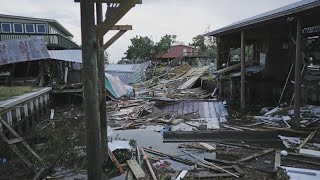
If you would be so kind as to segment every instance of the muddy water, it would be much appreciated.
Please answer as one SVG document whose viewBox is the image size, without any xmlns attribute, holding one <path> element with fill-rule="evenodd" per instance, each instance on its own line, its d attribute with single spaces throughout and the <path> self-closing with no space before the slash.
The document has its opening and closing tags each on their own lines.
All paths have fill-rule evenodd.
<svg viewBox="0 0 320 180">
<path fill-rule="evenodd" d="M 160 133 L 156 132 L 152 130 L 145 130 L 138 129 L 134 130 L 114 131 L 111 136 L 112 139 L 130 140 L 134 140 L 136 141 L 138 146 L 149 148 L 168 154 L 176 156 L 194 161 L 191 157 L 180 151 L 179 147 L 180 143 L 163 143 L 163 138 Z M 192 167 L 187 165 L 176 162 L 169 159 L 162 159 L 170 163 L 170 168 L 176 171 L 187 170 L 192 169 Z M 215 159 L 216 158 L 216 154 L 215 153 L 211 153 L 196 151 L 190 151 L 191 153 L 203 158 Z M 112 180 L 124 180 L 125 176 L 124 175 L 113 178 Z"/>
</svg>

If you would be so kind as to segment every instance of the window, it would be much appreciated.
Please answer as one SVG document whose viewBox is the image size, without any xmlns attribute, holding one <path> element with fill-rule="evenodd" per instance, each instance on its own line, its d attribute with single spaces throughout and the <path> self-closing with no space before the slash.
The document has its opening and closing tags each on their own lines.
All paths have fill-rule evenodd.
<svg viewBox="0 0 320 180">
<path fill-rule="evenodd" d="M 14 23 L 13 26 L 13 32 L 18 33 L 23 33 L 23 25 L 22 24 Z"/>
<path fill-rule="evenodd" d="M 34 24 L 25 24 L 25 32 L 28 33 L 35 33 L 35 28 Z"/>
<path fill-rule="evenodd" d="M 37 26 L 37 33 L 46 33 L 46 25 L 44 24 L 39 24 L 35 25 Z"/>
<path fill-rule="evenodd" d="M 1 28 L 3 33 L 11 33 L 12 32 L 11 25 L 10 23 L 1 23 Z"/>
</svg>

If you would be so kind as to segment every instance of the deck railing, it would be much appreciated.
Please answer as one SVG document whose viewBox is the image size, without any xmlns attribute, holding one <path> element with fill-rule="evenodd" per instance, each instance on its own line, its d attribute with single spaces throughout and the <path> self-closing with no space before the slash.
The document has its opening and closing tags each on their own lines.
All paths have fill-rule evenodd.
<svg viewBox="0 0 320 180">
<path fill-rule="evenodd" d="M 34 34 L 16 33 L 12 34 L 0 33 L 0 41 L 16 39 L 28 38 L 29 37 L 39 36 L 44 37 L 46 44 L 51 47 L 51 46 L 66 49 L 79 49 L 79 46 L 75 43 L 69 39 L 59 34 Z"/>
</svg>

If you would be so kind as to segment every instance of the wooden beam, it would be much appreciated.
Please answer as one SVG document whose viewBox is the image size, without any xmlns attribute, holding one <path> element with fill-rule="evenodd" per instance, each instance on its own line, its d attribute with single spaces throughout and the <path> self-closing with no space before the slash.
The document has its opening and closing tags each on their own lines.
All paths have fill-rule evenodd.
<svg viewBox="0 0 320 180">
<path fill-rule="evenodd" d="M 107 49 L 117 40 L 127 31 L 124 30 L 119 31 L 117 34 L 116 34 L 108 41 L 102 46 L 102 49 L 105 50 Z"/>
<path fill-rule="evenodd" d="M 127 160 L 127 163 L 129 167 L 133 173 L 137 180 L 143 179 L 141 180 L 146 179 L 146 175 L 145 173 L 136 160 Z"/>
<path fill-rule="evenodd" d="M 115 25 L 109 30 L 132 30 L 132 28 L 133 30 L 132 25 Z"/>
<path fill-rule="evenodd" d="M 120 3 L 124 1 L 122 0 L 92 0 L 93 2 L 98 3 Z M 136 4 L 142 4 L 142 0 L 138 0 Z M 78 3 L 81 1 L 79 0 L 75 0 L 73 1 Z"/>
<path fill-rule="evenodd" d="M 128 2 L 129 1 L 122 2 L 124 3 L 120 3 L 119 7 L 112 9 L 108 15 L 108 10 L 107 13 L 107 17 L 103 23 L 97 26 L 96 27 L 97 38 L 100 39 L 110 30 L 111 30 L 114 25 L 133 7 L 136 5 L 139 0 L 135 0 Z"/>
</svg>

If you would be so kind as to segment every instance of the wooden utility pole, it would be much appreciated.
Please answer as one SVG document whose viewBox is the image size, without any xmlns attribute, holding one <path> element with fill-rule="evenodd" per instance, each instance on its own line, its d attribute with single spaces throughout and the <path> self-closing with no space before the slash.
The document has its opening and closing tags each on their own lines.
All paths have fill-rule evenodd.
<svg viewBox="0 0 320 180">
<path fill-rule="evenodd" d="M 97 41 L 95 27 L 94 6 L 94 2 L 91 0 L 81 0 L 80 8 L 81 10 L 81 24 L 82 46 L 83 79 L 84 93 L 84 108 L 86 124 L 86 147 L 87 165 L 88 169 L 87 172 L 89 180 L 102 180 L 101 153 L 101 136 L 100 131 L 99 100 L 98 96 L 97 55 Z"/>
<path fill-rule="evenodd" d="M 301 18 L 298 17 L 297 20 L 297 26 L 296 45 L 296 50 L 295 69 L 295 75 L 294 94 L 294 125 L 295 127 L 299 127 L 300 125 L 300 117 L 301 97 L 301 69 L 302 49 L 302 31 Z"/>
<path fill-rule="evenodd" d="M 87 172 L 89 180 L 102 180 L 102 161 L 107 160 L 107 129 L 106 110 L 105 89 L 104 54 L 104 50 L 109 47 L 128 30 L 132 30 L 132 26 L 114 25 L 136 4 L 142 4 L 142 0 L 73 0 L 76 2 L 80 2 L 81 16 L 82 53 L 83 71 L 84 103 L 86 126 L 86 150 L 88 171 Z M 120 32 L 112 38 L 105 44 L 103 44 L 103 37 L 109 30 L 119 30 Z M 108 11 L 106 13 L 106 19 L 103 21 L 102 3 L 107 3 L 108 7 Z M 96 3 L 97 25 L 95 23 L 94 3 Z"/>
<path fill-rule="evenodd" d="M 240 103 L 241 105 L 241 109 L 244 110 L 246 105 L 245 102 L 245 92 L 246 94 L 245 89 L 245 33 L 243 29 L 241 32 L 241 98 Z"/>
<path fill-rule="evenodd" d="M 103 41 L 103 37 L 101 37 L 98 41 L 98 64 L 97 62 L 98 68 L 98 78 L 99 98 L 99 105 L 100 115 L 101 135 L 101 150 L 103 162 L 108 160 L 108 156 L 107 149 L 108 151 L 107 136 L 107 126 L 106 107 L 106 103 L 105 82 L 105 70 L 104 51 L 105 51 L 102 47 L 104 42 Z M 103 12 L 102 3 L 98 3 L 97 1 L 96 6 L 97 25 L 100 25 L 103 21 Z"/>
</svg>

